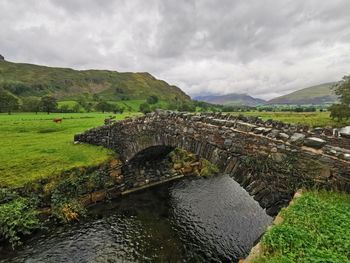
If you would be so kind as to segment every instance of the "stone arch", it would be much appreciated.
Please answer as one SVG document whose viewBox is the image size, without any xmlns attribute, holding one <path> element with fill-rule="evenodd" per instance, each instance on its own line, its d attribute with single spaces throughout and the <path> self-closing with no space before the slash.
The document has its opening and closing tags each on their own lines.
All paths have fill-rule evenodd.
<svg viewBox="0 0 350 263">
<path fill-rule="evenodd" d="M 226 151 L 209 142 L 196 140 L 195 138 L 188 136 L 174 136 L 162 131 L 158 131 L 159 133 L 155 134 L 151 134 L 146 132 L 137 134 L 137 136 L 133 136 L 131 140 L 126 143 L 125 147 L 118 147 L 114 150 L 119 153 L 121 158 L 126 162 L 129 162 L 139 155 L 147 152 L 151 149 L 168 149 L 168 154 L 170 151 L 170 149 L 180 148 L 189 152 L 195 154 L 200 158 L 203 158 L 218 166 L 219 169 L 223 172 L 228 172 L 227 166 L 234 158 L 230 157 Z"/>
</svg>

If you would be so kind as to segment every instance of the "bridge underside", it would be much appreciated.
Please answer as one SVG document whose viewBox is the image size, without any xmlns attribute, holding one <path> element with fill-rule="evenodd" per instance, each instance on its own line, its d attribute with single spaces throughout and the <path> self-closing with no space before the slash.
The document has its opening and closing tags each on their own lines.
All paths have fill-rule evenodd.
<svg viewBox="0 0 350 263">
<path fill-rule="evenodd" d="M 141 150 L 141 151 L 134 155 L 134 157 L 129 160 L 128 163 L 142 163 L 152 161 L 158 161 L 164 159 L 170 152 L 174 150 L 174 147 L 171 147 L 162 145 L 159 145 L 155 146 L 151 146 L 145 149 Z"/>
</svg>

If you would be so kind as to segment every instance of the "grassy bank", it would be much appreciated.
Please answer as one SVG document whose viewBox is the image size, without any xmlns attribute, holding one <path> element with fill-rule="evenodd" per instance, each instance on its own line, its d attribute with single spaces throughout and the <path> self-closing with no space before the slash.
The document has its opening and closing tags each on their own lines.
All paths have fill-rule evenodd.
<svg viewBox="0 0 350 263">
<path fill-rule="evenodd" d="M 305 193 L 286 209 L 281 211 L 281 215 L 283 219 L 282 223 L 272 227 L 262 238 L 262 245 L 264 254 L 254 261 L 254 263 L 286 263 L 290 262 L 311 263 L 316 262 L 343 263 L 350 262 L 350 194 L 320 191 L 312 191 Z"/>
<path fill-rule="evenodd" d="M 248 116 L 257 116 L 262 117 L 263 120 L 271 119 L 276 120 L 282 121 L 286 123 L 299 124 L 308 125 L 311 127 L 326 127 L 324 126 L 341 127 L 350 125 L 350 120 L 344 121 L 339 122 L 331 119 L 329 112 L 301 112 L 303 113 L 295 112 L 260 112 L 257 111 L 253 112 L 242 112 L 244 113 L 236 112 L 231 113 L 234 115 L 242 114 Z"/>
<path fill-rule="evenodd" d="M 85 131 L 87 129 L 102 125 L 104 120 L 109 114 L 92 113 L 62 114 L 30 114 L 23 113 L 11 115 L 0 114 L 0 135 L 1 139 L 0 156 L 0 187 L 19 187 L 26 183 L 50 176 L 75 167 L 86 166 L 94 166 L 104 162 L 111 158 L 112 152 L 104 148 L 88 145 L 73 145 L 73 138 L 74 134 Z M 53 123 L 52 118 L 64 118 L 62 123 Z M 118 114 L 116 119 L 122 119 L 132 114 Z"/>
</svg>

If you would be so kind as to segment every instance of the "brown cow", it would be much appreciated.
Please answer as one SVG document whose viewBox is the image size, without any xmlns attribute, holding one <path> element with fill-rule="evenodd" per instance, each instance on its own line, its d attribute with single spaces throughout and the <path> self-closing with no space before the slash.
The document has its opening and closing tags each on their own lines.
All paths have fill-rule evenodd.
<svg viewBox="0 0 350 263">
<path fill-rule="evenodd" d="M 54 117 L 53 122 L 58 123 L 62 123 L 62 120 L 64 119 L 60 118 L 55 118 Z"/>
</svg>

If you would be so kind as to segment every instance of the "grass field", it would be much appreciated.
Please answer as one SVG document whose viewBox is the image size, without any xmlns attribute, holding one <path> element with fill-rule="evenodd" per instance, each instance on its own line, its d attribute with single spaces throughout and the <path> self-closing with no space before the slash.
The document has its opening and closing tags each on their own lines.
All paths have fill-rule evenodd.
<svg viewBox="0 0 350 263">
<path fill-rule="evenodd" d="M 47 177 L 78 166 L 92 166 L 97 165 L 111 158 L 111 152 L 104 148 L 88 145 L 73 145 L 73 135 L 93 127 L 103 125 L 103 120 L 111 114 L 89 113 L 45 114 L 41 113 L 37 115 L 33 114 L 20 113 L 11 115 L 0 114 L 0 134 L 1 138 L 0 159 L 0 186 L 18 187 L 28 182 Z M 56 117 L 64 117 L 63 123 L 56 124 L 51 120 Z M 116 114 L 117 118 L 122 119 L 129 114 Z"/>
<path fill-rule="evenodd" d="M 257 112 L 242 112 L 244 113 L 236 112 L 231 113 L 234 115 L 242 114 L 248 116 L 257 116 L 262 117 L 263 120 L 272 119 L 282 121 L 286 123 L 299 124 L 303 124 L 308 125 L 311 127 L 326 127 L 324 126 L 341 127 L 350 125 L 350 120 L 339 122 L 331 119 L 328 112 L 310 112 L 306 113 L 290 112 L 261 112 L 255 111 Z"/>
<path fill-rule="evenodd" d="M 315 262 L 343 263 L 350 262 L 350 194 L 330 192 L 320 192 L 312 191 L 304 193 L 293 205 L 281 211 L 284 221 L 280 224 L 275 226 L 264 235 L 262 239 L 265 254 L 255 261 L 255 263 L 286 263 L 290 262 L 311 263 Z"/>
</svg>

